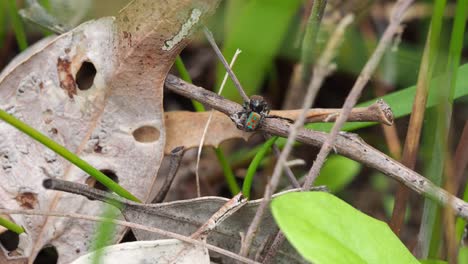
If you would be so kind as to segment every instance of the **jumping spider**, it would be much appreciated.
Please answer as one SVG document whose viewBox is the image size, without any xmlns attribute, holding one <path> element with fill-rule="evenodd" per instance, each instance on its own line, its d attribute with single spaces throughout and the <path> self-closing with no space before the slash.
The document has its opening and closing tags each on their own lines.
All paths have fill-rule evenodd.
<svg viewBox="0 0 468 264">
<path fill-rule="evenodd" d="M 244 102 L 243 106 L 243 110 L 238 112 L 231 116 L 231 120 L 232 119 L 239 129 L 249 132 L 254 131 L 259 127 L 264 118 L 268 116 L 270 110 L 268 105 L 266 101 L 265 101 L 263 97 L 256 95 L 250 97 L 249 102 Z"/>
<path fill-rule="evenodd" d="M 254 95 L 250 97 L 249 103 L 244 101 L 243 110 L 232 115 L 231 118 L 239 129 L 249 132 L 255 131 L 261 125 L 262 121 L 266 118 L 278 118 L 286 120 L 289 122 L 293 121 L 289 119 L 273 115 L 269 115 L 270 109 L 269 105 L 262 96 Z"/>
</svg>

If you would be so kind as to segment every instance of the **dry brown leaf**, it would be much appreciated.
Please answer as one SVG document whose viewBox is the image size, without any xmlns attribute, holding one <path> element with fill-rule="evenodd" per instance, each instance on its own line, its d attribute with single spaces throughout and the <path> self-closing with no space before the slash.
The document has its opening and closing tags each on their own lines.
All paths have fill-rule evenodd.
<svg viewBox="0 0 468 264">
<path fill-rule="evenodd" d="M 19 56 L 0 74 L 0 107 L 50 137 L 99 169 L 110 171 L 116 175 L 120 184 L 142 200 L 148 200 L 163 154 L 166 136 L 164 125 L 162 102 L 164 79 L 176 56 L 186 43 L 186 37 L 197 22 L 206 15 L 213 12 L 219 1 L 207 0 L 177 0 L 159 1 L 135 0 L 115 18 L 108 17 L 86 23 L 63 35 L 42 41 Z M 85 183 L 89 176 L 46 148 L 5 123 L 0 121 L 0 199 L 1 207 L 13 209 L 20 208 L 79 212 L 89 214 L 101 214 L 100 204 L 71 195 L 45 191 L 41 186 L 43 180 L 50 177 Z M 30 263 L 45 245 L 55 245 L 59 255 L 59 263 L 66 263 L 87 252 L 93 238 L 95 225 L 76 220 L 50 217 L 13 215 L 12 219 L 26 229 L 27 238 L 22 240 L 15 255 L 28 258 Z M 76 77 L 82 65 L 91 66 L 95 67 L 96 73 L 92 87 L 83 91 Z"/>
<path fill-rule="evenodd" d="M 165 153 L 167 156 L 176 147 L 183 146 L 187 149 L 199 146 L 205 126 L 211 112 L 198 112 L 176 111 L 174 112 L 166 112 L 165 116 L 166 132 L 168 136 L 166 140 Z M 234 123 L 226 115 L 214 110 L 204 143 L 204 146 L 212 146 L 216 147 L 224 141 L 229 139 L 240 138 L 247 140 L 254 133 L 249 133 L 238 129 Z"/>
</svg>

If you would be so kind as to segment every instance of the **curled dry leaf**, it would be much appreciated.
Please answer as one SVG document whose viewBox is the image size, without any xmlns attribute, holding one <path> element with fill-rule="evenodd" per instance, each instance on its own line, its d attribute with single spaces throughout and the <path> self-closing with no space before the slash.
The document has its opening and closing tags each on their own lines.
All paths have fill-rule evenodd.
<svg viewBox="0 0 468 264">
<path fill-rule="evenodd" d="M 0 107 L 50 137 L 99 169 L 114 175 L 122 186 L 143 200 L 148 200 L 163 154 L 166 137 L 162 105 L 163 88 L 164 80 L 176 56 L 187 42 L 186 37 L 200 20 L 216 8 L 218 1 L 206 0 L 176 0 L 160 1 L 134 0 L 115 18 L 109 17 L 86 23 L 65 34 L 42 41 L 19 56 L 0 74 Z M 4 122 L 0 122 L 0 206 L 6 208 L 30 208 L 46 210 L 71 211 L 98 215 L 101 211 L 100 204 L 77 196 L 43 191 L 42 181 L 47 178 L 58 178 L 85 183 L 89 176 L 54 153 Z M 12 220 L 26 228 L 26 238 L 21 240 L 18 249 L 12 255 L 32 262 L 39 251 L 46 245 L 56 246 L 59 256 L 59 263 L 66 263 L 87 252 L 90 245 L 95 226 L 77 220 L 36 216 L 11 215 Z M 85 70 L 95 74 L 90 81 L 80 80 L 80 73 Z"/>
</svg>

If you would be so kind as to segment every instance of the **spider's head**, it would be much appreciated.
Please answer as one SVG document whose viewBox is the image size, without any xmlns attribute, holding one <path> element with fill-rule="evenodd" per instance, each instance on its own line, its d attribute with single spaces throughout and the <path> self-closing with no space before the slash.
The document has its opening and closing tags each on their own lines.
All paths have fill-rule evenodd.
<svg viewBox="0 0 468 264">
<path fill-rule="evenodd" d="M 250 110 L 258 113 L 262 115 L 268 115 L 270 109 L 267 103 L 263 97 L 256 95 L 254 95 L 250 97 L 250 99 L 249 106 Z"/>
</svg>

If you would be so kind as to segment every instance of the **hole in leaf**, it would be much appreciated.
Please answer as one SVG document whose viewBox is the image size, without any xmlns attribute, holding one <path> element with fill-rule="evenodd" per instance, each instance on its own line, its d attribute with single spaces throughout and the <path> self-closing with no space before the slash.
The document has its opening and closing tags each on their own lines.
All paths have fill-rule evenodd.
<svg viewBox="0 0 468 264">
<path fill-rule="evenodd" d="M 91 62 L 85 61 L 81 66 L 76 75 L 76 82 L 79 90 L 88 90 L 93 85 L 95 76 L 97 71 L 93 64 Z"/>
<path fill-rule="evenodd" d="M 150 126 L 143 126 L 133 131 L 133 136 L 137 142 L 148 143 L 153 142 L 158 140 L 160 136 L 160 133 L 158 129 L 154 127 Z"/>
<path fill-rule="evenodd" d="M 46 246 L 44 246 L 38 254 L 36 258 L 33 263 L 36 264 L 53 264 L 57 263 L 58 258 L 58 254 L 57 250 L 54 246 L 48 245 Z"/>
<path fill-rule="evenodd" d="M 101 183 L 97 181 L 93 178 L 92 177 L 88 177 L 85 182 L 89 187 L 93 187 L 97 189 L 105 191 L 109 191 L 109 189 Z M 118 183 L 118 177 L 114 171 L 106 169 L 104 169 L 100 171 L 111 179 L 117 183 Z"/>
<path fill-rule="evenodd" d="M 0 244 L 5 250 L 9 251 L 13 251 L 17 249 L 19 242 L 19 235 L 13 231 L 7 230 L 6 231 L 0 234 Z"/>
</svg>

